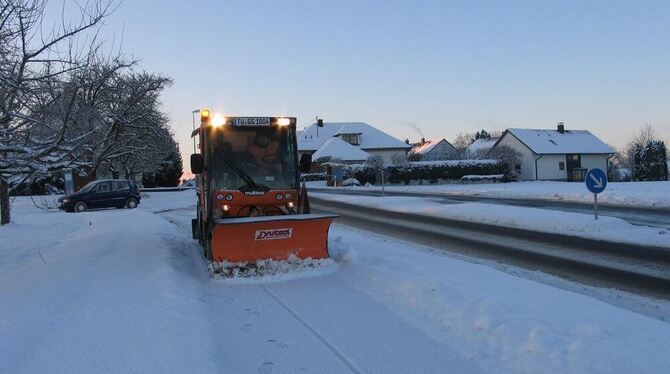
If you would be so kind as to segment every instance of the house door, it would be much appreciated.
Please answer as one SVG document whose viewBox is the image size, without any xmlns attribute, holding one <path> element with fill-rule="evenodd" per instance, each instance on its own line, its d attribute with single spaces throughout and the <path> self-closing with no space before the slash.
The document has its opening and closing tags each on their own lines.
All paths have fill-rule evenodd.
<svg viewBox="0 0 670 374">
<path fill-rule="evenodd" d="M 581 168 L 581 155 L 579 154 L 567 154 L 566 157 L 566 162 L 567 180 L 569 181 L 573 181 L 573 169 L 577 169 Z"/>
</svg>

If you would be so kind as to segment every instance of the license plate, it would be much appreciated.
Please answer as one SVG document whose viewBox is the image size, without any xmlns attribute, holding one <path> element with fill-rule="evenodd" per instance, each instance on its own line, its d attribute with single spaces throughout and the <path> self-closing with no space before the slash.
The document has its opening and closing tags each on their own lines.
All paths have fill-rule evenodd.
<svg viewBox="0 0 670 374">
<path fill-rule="evenodd" d="M 267 117 L 240 117 L 234 119 L 233 124 L 235 126 L 271 126 L 271 118 Z"/>
</svg>

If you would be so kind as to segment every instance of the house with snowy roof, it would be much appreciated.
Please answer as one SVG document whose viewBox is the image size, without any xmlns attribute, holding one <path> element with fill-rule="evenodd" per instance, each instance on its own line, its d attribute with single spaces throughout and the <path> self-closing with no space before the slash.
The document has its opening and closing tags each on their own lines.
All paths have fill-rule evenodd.
<svg viewBox="0 0 670 374">
<path fill-rule="evenodd" d="M 425 138 L 421 138 L 421 142 L 413 144 L 407 155 L 409 159 L 417 161 L 436 161 L 453 159 L 455 154 L 457 153 L 456 149 L 445 138 L 439 139 L 426 140 Z"/>
<path fill-rule="evenodd" d="M 318 162 L 329 159 L 330 160 L 340 160 L 346 163 L 358 163 L 367 161 L 372 155 L 352 145 L 338 137 L 332 137 L 324 142 L 318 150 L 312 154 L 312 162 Z"/>
<path fill-rule="evenodd" d="M 330 158 L 350 162 L 361 162 L 366 160 L 370 157 L 379 157 L 386 164 L 391 164 L 396 157 L 404 158 L 411 146 L 376 128 L 364 122 L 323 122 L 322 124 L 314 123 L 308 126 L 301 132 L 297 139 L 299 156 L 301 165 L 307 165 L 320 159 Z"/>
<path fill-rule="evenodd" d="M 582 180 L 586 171 L 593 168 L 599 168 L 608 171 L 609 160 L 616 152 L 600 139 L 587 130 L 566 130 L 563 124 L 559 123 L 556 130 L 508 128 L 493 146 L 492 150 L 501 147 L 508 147 L 518 152 L 520 156 L 520 165 L 516 165 L 520 172 L 520 180 L 554 180 L 573 181 Z"/>
<path fill-rule="evenodd" d="M 485 158 L 488 153 L 494 145 L 495 145 L 499 138 L 495 137 L 490 138 L 483 138 L 475 139 L 465 151 L 466 158 L 472 159 L 476 159 Z"/>
</svg>

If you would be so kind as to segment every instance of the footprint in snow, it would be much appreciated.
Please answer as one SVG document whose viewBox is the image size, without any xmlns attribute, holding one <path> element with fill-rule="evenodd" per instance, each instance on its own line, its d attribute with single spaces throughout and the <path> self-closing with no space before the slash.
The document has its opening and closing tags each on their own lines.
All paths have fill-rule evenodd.
<svg viewBox="0 0 670 374">
<path fill-rule="evenodd" d="M 268 374 L 273 372 L 273 370 L 274 362 L 271 362 L 267 361 L 269 362 L 264 362 L 257 370 L 259 374 Z"/>
<path fill-rule="evenodd" d="M 260 315 L 260 313 L 255 307 L 253 308 L 245 308 L 245 310 L 248 316 L 256 316 Z"/>
<path fill-rule="evenodd" d="M 289 348 L 289 344 L 273 339 L 269 339 L 268 342 L 273 344 L 276 348 L 284 350 Z"/>
<path fill-rule="evenodd" d="M 240 329 L 240 331 L 247 333 L 251 331 L 253 326 L 252 324 L 244 324 Z"/>
</svg>

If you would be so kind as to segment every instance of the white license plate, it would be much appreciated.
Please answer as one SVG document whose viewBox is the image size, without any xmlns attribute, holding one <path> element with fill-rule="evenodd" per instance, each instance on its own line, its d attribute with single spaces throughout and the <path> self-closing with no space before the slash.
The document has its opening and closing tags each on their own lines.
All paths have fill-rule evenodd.
<svg viewBox="0 0 670 374">
<path fill-rule="evenodd" d="M 271 118 L 267 117 L 245 117 L 243 118 L 235 118 L 233 124 L 235 126 L 271 126 Z"/>
</svg>

